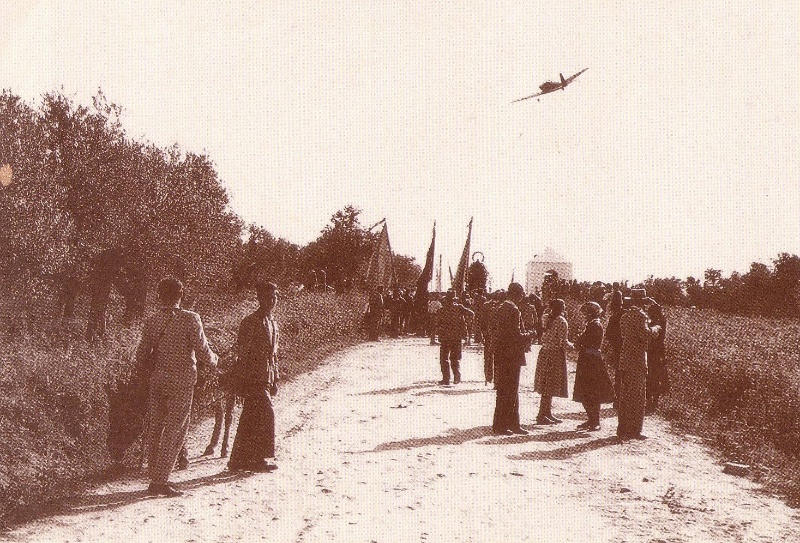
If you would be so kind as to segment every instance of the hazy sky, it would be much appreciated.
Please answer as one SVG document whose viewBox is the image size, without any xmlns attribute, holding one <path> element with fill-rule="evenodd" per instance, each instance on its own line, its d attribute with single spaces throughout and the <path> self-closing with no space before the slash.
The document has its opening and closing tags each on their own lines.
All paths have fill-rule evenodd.
<svg viewBox="0 0 800 543">
<path fill-rule="evenodd" d="M 2 2 L 4 20 L 0 34 L 0 84 L 36 106 L 43 94 L 60 88 L 87 106 L 98 88 L 124 109 L 123 123 L 131 137 L 210 154 L 240 216 L 300 245 L 315 239 L 335 211 L 351 203 L 360 208 L 365 226 L 387 217 L 393 249 L 423 261 L 434 219 L 444 263 L 456 268 L 470 217 L 474 216 L 473 249 L 483 252 L 497 288 L 506 284 L 513 269 L 521 279 L 526 262 L 549 246 L 572 261 L 578 279 L 641 279 L 648 275 L 701 275 L 707 267 L 746 272 L 752 260 L 770 264 L 779 252 L 800 253 L 800 179 L 798 175 L 800 10 L 796 0 L 764 2 L 659 1 L 433 2 L 344 1 L 105 2 Z M 513 100 L 536 92 L 539 84 L 588 68 L 566 91 L 512 104 Z"/>
</svg>

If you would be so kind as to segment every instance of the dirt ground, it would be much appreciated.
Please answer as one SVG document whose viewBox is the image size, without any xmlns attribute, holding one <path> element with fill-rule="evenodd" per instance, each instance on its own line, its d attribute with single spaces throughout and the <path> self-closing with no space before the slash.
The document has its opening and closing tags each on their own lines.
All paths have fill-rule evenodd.
<svg viewBox="0 0 800 543">
<path fill-rule="evenodd" d="M 574 429 L 584 419 L 581 406 L 567 399 L 554 400 L 554 413 L 565 421 L 557 426 L 539 427 L 533 423 L 539 399 L 532 390 L 536 350 L 530 354 L 521 378 L 521 414 L 528 436 L 495 437 L 490 429 L 496 394 L 483 382 L 481 350 L 465 346 L 461 385 L 439 387 L 438 350 L 425 339 L 411 338 L 359 345 L 339 353 L 318 369 L 284 385 L 276 399 L 279 470 L 265 474 L 231 474 L 225 470 L 225 459 L 199 457 L 210 434 L 210 422 L 202 424 L 191 437 L 189 470 L 173 474 L 173 481 L 187 493 L 180 498 L 152 498 L 144 495 L 145 478 L 115 481 L 69 501 L 58 515 L 43 518 L 0 535 L 13 541 L 128 541 L 236 542 L 241 541 L 306 542 L 443 542 L 448 541 L 503 542 L 752 542 L 800 541 L 800 513 L 761 491 L 752 481 L 723 473 L 721 466 L 695 437 L 674 434 L 663 420 L 649 416 L 645 422 L 646 441 L 618 443 L 614 437 L 616 422 L 612 409 L 603 410 L 602 430 L 592 434 Z"/>
</svg>

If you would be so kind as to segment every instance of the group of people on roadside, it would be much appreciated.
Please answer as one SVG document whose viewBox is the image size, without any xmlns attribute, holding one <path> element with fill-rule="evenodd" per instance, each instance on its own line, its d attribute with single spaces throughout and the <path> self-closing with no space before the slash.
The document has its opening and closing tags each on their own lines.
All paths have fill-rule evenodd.
<svg viewBox="0 0 800 543">
<path fill-rule="evenodd" d="M 168 482 L 187 436 L 199 362 L 213 371 L 217 371 L 217 356 L 210 347 L 199 314 L 180 307 L 185 292 L 180 280 L 170 277 L 160 280 L 158 287 L 159 309 L 146 320 L 136 354 L 138 368 L 149 367 L 138 377 L 146 381 L 148 388 L 147 430 L 144 436 L 149 480 L 148 494 L 159 496 L 178 496 L 183 493 Z M 262 282 L 255 285 L 259 306 L 254 312 L 244 318 L 238 330 L 235 359 L 232 370 L 236 372 L 236 380 L 244 385 L 235 392 L 245 400 L 228 465 L 229 470 L 272 471 L 277 467 L 269 460 L 275 457 L 275 425 L 272 398 L 277 392 L 277 384 L 280 376 L 277 361 L 278 329 L 273 313 L 278 301 L 278 287 L 272 282 Z"/>
<path fill-rule="evenodd" d="M 462 343 L 469 334 L 467 323 L 476 320 L 480 325 L 484 347 L 484 374 L 486 383 L 493 382 L 497 393 L 492 430 L 497 435 L 525 434 L 529 432 L 520 426 L 519 403 L 519 385 L 521 368 L 526 365 L 526 354 L 537 341 L 540 345 L 534 377 L 534 391 L 541 395 L 536 425 L 551 425 L 563 422 L 552 412 L 552 398 L 568 396 L 567 350 L 578 350 L 573 400 L 582 404 L 588 418 L 576 428 L 594 432 L 600 429 L 600 411 L 603 404 L 613 403 L 618 415 L 617 436 L 621 439 L 644 439 L 642 428 L 645 414 L 654 411 L 660 396 L 669 389 L 668 377 L 663 361 L 666 319 L 662 308 L 647 296 L 645 289 L 632 289 L 629 297 L 624 299 L 617 283 L 606 302 L 608 322 L 605 334 L 602 321 L 605 311 L 600 302 L 588 301 L 579 306 L 584 322 L 581 332 L 571 342 L 564 299 L 554 298 L 543 304 L 536 293 L 526 296 L 522 285 L 512 282 L 506 291 L 500 291 L 490 296 L 477 312 L 459 301 L 456 292 L 448 291 L 437 314 L 436 334 L 440 344 L 439 354 L 443 385 L 449 385 L 452 372 L 454 385 L 461 381 L 460 361 Z M 604 351 L 604 334 L 607 346 Z"/>
<path fill-rule="evenodd" d="M 420 323 L 412 323 L 414 312 L 414 293 L 403 287 L 395 287 L 387 289 L 380 286 L 370 292 L 367 308 L 364 315 L 364 323 L 369 339 L 378 340 L 384 333 L 394 338 L 402 336 L 410 332 L 414 328 L 420 327 Z"/>
</svg>

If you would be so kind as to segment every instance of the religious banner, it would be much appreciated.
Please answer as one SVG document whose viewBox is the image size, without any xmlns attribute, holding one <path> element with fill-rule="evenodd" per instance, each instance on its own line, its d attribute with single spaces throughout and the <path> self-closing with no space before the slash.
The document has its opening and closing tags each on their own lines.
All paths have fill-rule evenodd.
<svg viewBox="0 0 800 543">
<path fill-rule="evenodd" d="M 419 314 L 427 313 L 427 305 L 429 288 L 429 284 L 433 277 L 434 257 L 435 249 L 436 227 L 434 222 L 432 238 L 426 257 L 426 261 L 423 269 L 417 283 L 414 302 L 415 312 Z"/>
<path fill-rule="evenodd" d="M 393 260 L 393 256 L 389 240 L 387 225 L 384 220 L 383 228 L 379 236 L 371 256 L 365 277 L 366 284 L 371 288 L 375 288 L 381 286 L 388 289 L 392 284 L 394 279 Z"/>
<path fill-rule="evenodd" d="M 469 261 L 471 238 L 473 219 L 471 218 L 468 227 L 468 235 L 466 241 L 457 269 L 455 276 L 453 280 L 452 288 L 458 293 L 464 293 L 466 277 Z"/>
</svg>

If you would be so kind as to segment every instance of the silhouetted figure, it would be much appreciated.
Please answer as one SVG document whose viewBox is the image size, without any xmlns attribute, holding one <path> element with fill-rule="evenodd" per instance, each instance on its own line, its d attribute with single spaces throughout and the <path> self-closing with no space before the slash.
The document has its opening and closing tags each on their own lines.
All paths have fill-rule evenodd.
<svg viewBox="0 0 800 543">
<path fill-rule="evenodd" d="M 507 299 L 497 307 L 494 317 L 494 323 L 491 342 L 494 358 L 494 376 L 497 393 L 492 429 L 495 435 L 527 434 L 528 432 L 521 428 L 519 410 L 519 384 L 521 367 L 526 365 L 525 355 L 534 337 L 534 332 L 525 331 L 518 305 L 524 297 L 524 289 L 519 283 L 511 283 L 508 288 Z"/>
<path fill-rule="evenodd" d="M 669 390 L 670 386 L 668 372 L 664 360 L 666 325 L 666 318 L 662 306 L 653 303 L 648 310 L 648 315 L 650 319 L 650 324 L 659 327 L 659 333 L 650 341 L 647 353 L 647 383 L 646 388 L 647 400 L 646 413 L 654 413 L 658 405 L 659 398 Z"/>
<path fill-rule="evenodd" d="M 562 299 L 557 298 L 550 300 L 544 319 L 544 329 L 542 339 L 542 346 L 538 356 L 533 389 L 541 395 L 537 424 L 548 425 L 563 422 L 552 415 L 552 397 L 568 397 L 568 389 L 566 363 L 566 349 L 574 347 L 568 340 L 569 331 L 568 324 L 564 316 L 565 303 Z"/>
<path fill-rule="evenodd" d="M 660 328 L 649 324 L 649 318 L 643 308 L 652 301 L 647 298 L 645 289 L 632 289 L 630 298 L 625 299 L 626 310 L 621 314 L 620 325 L 622 340 L 618 375 L 619 379 L 619 395 L 617 399 L 618 424 L 617 435 L 620 439 L 646 439 L 642 434 L 643 423 L 646 406 L 646 381 L 647 371 L 646 352 L 650 341 L 658 335 Z"/>
<path fill-rule="evenodd" d="M 604 362 L 600 350 L 603 338 L 603 331 L 600 319 L 602 309 L 597 302 L 586 302 L 580 309 L 586 320 L 585 328 L 575 342 L 575 347 L 579 350 L 573 393 L 573 400 L 582 404 L 587 414 L 587 421 L 576 428 L 591 431 L 595 431 L 600 429 L 599 413 L 601 404 L 613 402 L 614 396 L 613 388 Z"/>
<path fill-rule="evenodd" d="M 440 344 L 440 366 L 442 374 L 442 379 L 438 384 L 445 385 L 450 385 L 450 371 L 452 368 L 453 378 L 453 383 L 457 384 L 461 381 L 460 362 L 462 355 L 462 342 L 467 334 L 467 321 L 474 316 L 473 312 L 456 301 L 455 292 L 451 289 L 446 294 L 443 306 L 437 313 L 437 333 Z"/>
</svg>

